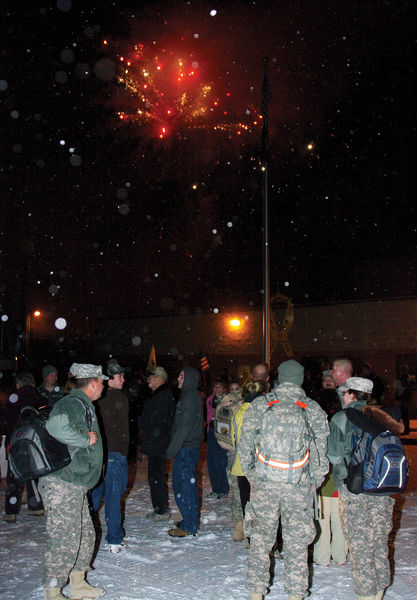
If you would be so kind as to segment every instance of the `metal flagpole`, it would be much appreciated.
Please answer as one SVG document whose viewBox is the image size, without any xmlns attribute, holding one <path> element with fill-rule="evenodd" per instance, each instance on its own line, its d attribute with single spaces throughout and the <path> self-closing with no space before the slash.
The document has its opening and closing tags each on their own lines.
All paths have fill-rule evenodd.
<svg viewBox="0 0 417 600">
<path fill-rule="evenodd" d="M 263 319 L 263 336 L 264 362 L 270 368 L 270 283 L 269 260 L 269 221 L 268 198 L 268 165 L 269 159 L 268 136 L 268 103 L 271 98 L 271 92 L 267 78 L 267 68 L 268 58 L 264 56 L 263 61 L 264 68 L 261 103 L 261 114 L 263 118 L 262 143 L 261 162 L 263 174 L 263 284 L 264 296 Z"/>
</svg>

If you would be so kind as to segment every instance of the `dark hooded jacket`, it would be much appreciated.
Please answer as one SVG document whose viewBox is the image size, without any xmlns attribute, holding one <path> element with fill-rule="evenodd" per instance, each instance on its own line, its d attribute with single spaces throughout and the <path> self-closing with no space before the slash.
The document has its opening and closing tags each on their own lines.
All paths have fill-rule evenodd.
<svg viewBox="0 0 417 600">
<path fill-rule="evenodd" d="M 189 367 L 184 367 L 184 380 L 179 401 L 177 405 L 171 436 L 171 440 L 166 453 L 168 458 L 175 458 L 181 448 L 199 448 L 203 438 L 203 408 L 202 399 L 198 391 L 199 379 L 199 373 L 196 369 Z"/>
</svg>

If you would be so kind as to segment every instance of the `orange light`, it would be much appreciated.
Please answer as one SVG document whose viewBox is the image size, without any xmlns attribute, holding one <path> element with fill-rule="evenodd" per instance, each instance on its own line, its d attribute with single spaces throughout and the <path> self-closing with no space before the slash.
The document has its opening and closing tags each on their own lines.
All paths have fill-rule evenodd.
<svg viewBox="0 0 417 600">
<path fill-rule="evenodd" d="M 242 322 L 238 319 L 231 319 L 229 322 L 230 326 L 234 328 L 240 327 L 241 323 Z"/>
</svg>

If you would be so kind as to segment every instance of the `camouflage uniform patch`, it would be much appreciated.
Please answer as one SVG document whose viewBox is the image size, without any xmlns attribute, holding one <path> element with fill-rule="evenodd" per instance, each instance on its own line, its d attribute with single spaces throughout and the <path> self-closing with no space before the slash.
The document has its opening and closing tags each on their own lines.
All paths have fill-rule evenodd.
<svg viewBox="0 0 417 600">
<path fill-rule="evenodd" d="M 361 596 L 372 596 L 384 589 L 391 583 L 390 566 L 388 558 L 388 539 L 392 526 L 392 517 L 394 501 L 390 496 L 374 496 L 363 494 L 355 495 L 348 491 L 345 485 L 339 492 L 339 504 L 343 531 L 349 546 L 355 593 Z"/>
<path fill-rule="evenodd" d="M 44 587 L 61 587 L 65 585 L 72 570 L 89 571 L 95 542 L 95 532 L 89 509 L 86 489 L 53 477 L 44 477 L 39 480 L 39 491 L 43 501 L 46 517 L 47 544 L 44 557 L 44 572 L 43 583 Z"/>
<path fill-rule="evenodd" d="M 229 498 L 230 496 L 230 501 L 231 519 L 233 523 L 241 522 L 243 519 L 243 514 L 241 506 L 240 493 L 238 482 L 238 477 L 230 473 L 234 457 L 235 449 L 228 451 L 227 477 L 230 489 Z"/>
</svg>

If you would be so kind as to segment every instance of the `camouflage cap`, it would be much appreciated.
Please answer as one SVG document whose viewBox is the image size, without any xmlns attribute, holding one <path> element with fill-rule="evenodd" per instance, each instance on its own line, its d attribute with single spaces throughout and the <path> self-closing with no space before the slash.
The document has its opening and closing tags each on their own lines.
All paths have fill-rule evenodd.
<svg viewBox="0 0 417 600">
<path fill-rule="evenodd" d="M 77 370 L 80 365 L 78 363 L 74 363 L 70 366 L 69 371 L 69 373 L 74 377 Z"/>
<path fill-rule="evenodd" d="M 345 384 L 347 389 L 351 389 L 357 391 L 365 392 L 366 393 L 371 394 L 373 389 L 373 383 L 370 379 L 359 377 L 351 377 L 346 380 Z"/>
<path fill-rule="evenodd" d="M 332 378 L 332 370 L 328 370 L 330 369 L 326 370 L 323 370 L 322 373 L 322 378 Z"/>
<path fill-rule="evenodd" d="M 166 371 L 163 367 L 159 366 L 156 366 L 156 367 L 152 369 L 149 371 L 150 375 L 153 375 L 162 379 L 166 382 L 168 379 L 168 375 Z"/>
<path fill-rule="evenodd" d="M 97 378 L 104 380 L 108 380 L 108 377 L 102 373 L 102 367 L 90 364 L 80 364 L 74 363 L 71 367 L 71 371 L 76 379 L 80 379 Z"/>
</svg>

